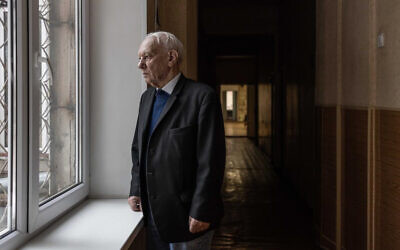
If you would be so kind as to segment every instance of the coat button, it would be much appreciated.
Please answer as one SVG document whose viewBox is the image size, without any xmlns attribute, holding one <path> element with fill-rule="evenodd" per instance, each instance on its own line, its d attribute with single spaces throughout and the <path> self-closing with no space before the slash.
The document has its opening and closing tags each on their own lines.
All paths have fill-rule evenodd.
<svg viewBox="0 0 400 250">
<path fill-rule="evenodd" d="M 147 171 L 148 176 L 149 175 L 153 175 L 154 174 L 153 171 L 149 170 L 150 171 Z"/>
</svg>

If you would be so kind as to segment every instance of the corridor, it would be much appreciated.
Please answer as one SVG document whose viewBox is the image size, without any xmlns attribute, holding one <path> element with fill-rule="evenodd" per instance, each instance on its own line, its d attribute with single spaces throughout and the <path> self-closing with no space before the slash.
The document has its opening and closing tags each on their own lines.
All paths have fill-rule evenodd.
<svg viewBox="0 0 400 250">
<path fill-rule="evenodd" d="M 287 185 L 283 185 L 275 174 L 267 156 L 247 138 L 226 138 L 227 150 L 227 159 L 223 191 L 225 210 L 225 215 L 220 227 L 214 236 L 213 249 L 269 249 L 274 250 L 313 249 L 312 220 L 311 215 L 307 214 L 307 210 L 296 199 L 292 191 L 288 190 Z"/>
</svg>

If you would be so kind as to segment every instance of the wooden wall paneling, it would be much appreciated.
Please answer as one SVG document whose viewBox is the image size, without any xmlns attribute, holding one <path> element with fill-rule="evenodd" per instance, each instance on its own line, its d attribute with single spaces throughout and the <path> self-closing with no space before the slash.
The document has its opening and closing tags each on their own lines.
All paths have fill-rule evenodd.
<svg viewBox="0 0 400 250">
<path fill-rule="evenodd" d="M 322 181 L 322 176 L 321 171 L 322 159 L 321 161 L 322 155 L 322 107 L 316 105 L 315 110 L 315 123 L 316 132 L 315 143 L 316 149 L 315 154 L 316 152 L 315 171 L 316 179 L 315 184 L 316 196 L 314 202 L 315 202 L 314 206 L 313 215 L 314 213 L 313 219 L 314 229 L 318 236 L 316 239 L 316 245 L 322 246 L 321 242 L 322 234 L 321 226 L 322 214 L 321 208 L 322 206 L 322 187 L 321 189 Z"/>
<path fill-rule="evenodd" d="M 373 107 L 369 107 L 368 110 L 368 151 L 367 174 L 367 249 L 372 250 L 374 245 L 374 238 L 375 230 L 374 226 L 375 222 L 375 192 L 376 194 L 375 187 L 376 166 L 375 161 L 375 116 L 376 112 Z"/>
<path fill-rule="evenodd" d="M 321 246 L 326 247 L 329 249 L 336 249 L 336 192 L 337 191 L 336 184 L 336 107 L 325 107 L 321 109 L 321 182 Z"/>
<path fill-rule="evenodd" d="M 373 194 L 374 196 L 374 202 L 373 206 L 374 212 L 373 217 L 374 215 L 374 221 L 373 228 L 374 232 L 372 242 L 372 249 L 379 250 L 380 242 L 380 213 L 380 208 L 381 198 L 380 194 L 381 180 L 380 164 L 381 160 L 381 154 L 380 152 L 381 148 L 379 145 L 381 144 L 380 139 L 380 119 L 381 113 L 378 108 L 375 112 L 374 122 L 375 124 L 375 128 L 374 139 L 375 147 L 374 145 L 375 150 L 374 154 L 375 154 L 374 160 L 375 168 L 375 189 Z"/>
<path fill-rule="evenodd" d="M 378 154 L 377 161 L 377 203 L 377 211 L 379 220 L 377 232 L 379 232 L 377 236 L 379 237 L 376 249 L 400 249 L 400 129 L 400 111 L 388 110 L 380 110 L 378 119 L 379 125 L 377 145 L 376 144 Z"/>
<path fill-rule="evenodd" d="M 345 115 L 344 108 L 338 105 L 336 110 L 337 114 L 337 157 L 337 173 L 336 171 L 337 181 L 336 183 L 337 187 L 337 204 L 336 208 L 337 210 L 336 217 L 337 215 L 336 221 L 337 219 L 336 226 L 336 250 L 340 250 L 343 249 L 344 242 L 343 238 L 344 230 L 344 213 L 343 213 L 345 205 L 344 192 L 345 192 L 344 183 L 345 183 L 344 178 L 345 151 L 345 143 L 344 139 L 345 135 Z M 340 94 L 338 99 L 339 101 Z"/>
<path fill-rule="evenodd" d="M 368 127 L 368 110 L 346 109 L 344 111 L 344 155 L 344 188 L 342 193 L 344 198 L 343 231 L 343 243 L 345 248 L 349 250 L 358 249 L 366 249 L 367 245 L 367 183 Z"/>
</svg>

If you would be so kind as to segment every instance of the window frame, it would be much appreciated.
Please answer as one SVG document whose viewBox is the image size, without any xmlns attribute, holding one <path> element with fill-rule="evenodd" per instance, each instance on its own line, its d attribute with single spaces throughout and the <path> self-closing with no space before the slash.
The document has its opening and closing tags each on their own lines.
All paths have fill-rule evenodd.
<svg viewBox="0 0 400 250">
<path fill-rule="evenodd" d="M 7 114 L 8 124 L 7 138 L 4 139 L 5 146 L 8 150 L 7 154 L 8 168 L 8 177 L 9 181 L 8 186 L 7 205 L 8 209 L 7 220 L 7 225 L 11 220 L 11 228 L 7 228 L 9 232 L 0 235 L 0 239 L 13 232 L 16 228 L 16 170 L 15 165 L 16 159 L 15 155 L 16 149 L 16 137 L 12 135 L 16 133 L 16 108 L 15 85 L 14 87 L 15 81 L 14 74 L 16 65 L 15 64 L 14 52 L 16 45 L 14 44 L 15 38 L 15 17 L 14 19 L 15 13 L 14 2 L 10 1 L 8 5 L 7 24 L 13 28 L 7 28 L 7 38 L 4 40 L 8 40 L 7 58 L 8 62 L 7 73 L 8 87 L 7 92 L 8 110 Z"/>
<path fill-rule="evenodd" d="M 39 108 L 40 92 L 38 80 L 40 78 L 37 56 L 39 53 L 39 27 L 38 6 L 39 0 L 30 1 L 29 14 L 30 21 L 29 34 L 30 39 L 29 50 L 29 61 L 30 65 L 29 70 L 30 93 L 29 118 L 30 123 L 29 128 L 31 140 L 29 146 L 30 151 L 29 160 L 29 210 L 28 231 L 32 232 L 46 224 L 61 214 L 65 212 L 72 206 L 78 203 L 88 195 L 89 187 L 88 183 L 87 172 L 82 161 L 85 157 L 81 157 L 81 153 L 76 155 L 78 165 L 82 171 L 81 182 L 76 183 L 71 187 L 64 190 L 43 204 L 39 200 L 39 150 L 38 152 L 39 138 L 38 132 L 39 130 Z M 75 0 L 76 17 L 75 19 L 77 23 L 75 32 L 76 36 L 76 54 L 77 62 L 76 81 L 78 82 L 76 96 L 77 100 L 77 116 L 76 125 L 79 125 L 77 140 L 77 150 L 81 148 L 82 144 L 85 140 L 81 140 L 81 136 L 86 134 L 82 129 L 86 126 L 81 126 L 81 120 L 85 114 L 81 108 L 87 106 L 81 102 L 87 98 L 80 98 L 81 94 L 85 93 L 82 75 L 83 61 L 81 55 L 83 40 L 83 36 L 82 28 L 84 25 L 82 15 L 83 0 Z"/>
<path fill-rule="evenodd" d="M 32 110 L 31 84 L 33 77 L 32 71 L 33 59 L 33 42 L 32 38 L 34 14 L 34 6 L 38 4 L 38 0 L 29 1 L 23 0 L 10 0 L 14 6 L 12 10 L 14 33 L 12 37 L 14 41 L 13 50 L 9 49 L 9 53 L 14 52 L 12 59 L 14 70 L 9 75 L 14 83 L 13 95 L 14 109 L 15 113 L 13 127 L 14 131 L 13 144 L 14 154 L 12 154 L 14 167 L 13 183 L 15 187 L 13 194 L 16 206 L 14 207 L 16 220 L 15 225 L 15 230 L 0 238 L 0 248 L 5 250 L 17 248 L 59 217 L 85 199 L 89 193 L 89 125 L 89 50 L 89 0 L 80 0 L 81 4 L 80 13 L 81 23 L 79 32 L 81 37 L 80 51 L 81 69 L 80 73 L 81 85 L 80 91 L 82 99 L 80 103 L 81 121 L 81 140 L 80 144 L 81 150 L 80 158 L 82 169 L 82 182 L 43 205 L 39 208 L 38 196 L 36 202 L 33 196 L 34 181 L 35 171 L 32 161 L 32 150 L 33 142 L 31 138 L 32 133 L 39 133 L 32 126 L 31 114 Z"/>
</svg>

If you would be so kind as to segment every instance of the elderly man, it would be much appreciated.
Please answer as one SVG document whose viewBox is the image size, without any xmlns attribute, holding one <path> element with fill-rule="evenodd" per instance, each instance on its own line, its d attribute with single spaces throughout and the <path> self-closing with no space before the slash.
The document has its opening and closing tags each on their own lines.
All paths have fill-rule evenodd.
<svg viewBox="0 0 400 250">
<path fill-rule="evenodd" d="M 141 71 L 146 82 L 151 86 L 142 94 L 136 128 L 131 150 L 133 164 L 129 203 L 133 211 L 143 211 L 145 222 L 148 249 L 210 249 L 213 232 L 218 225 L 223 215 L 223 206 L 220 191 L 223 179 L 225 163 L 225 142 L 223 122 L 218 96 L 212 88 L 204 84 L 195 82 L 186 78 L 180 73 L 179 66 L 183 58 L 183 45 L 174 35 L 167 32 L 155 32 L 146 36 L 139 49 L 138 54 L 139 59 L 138 66 Z"/>
</svg>

